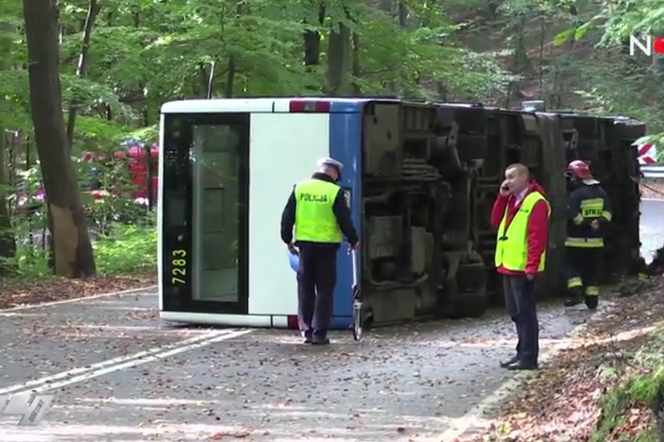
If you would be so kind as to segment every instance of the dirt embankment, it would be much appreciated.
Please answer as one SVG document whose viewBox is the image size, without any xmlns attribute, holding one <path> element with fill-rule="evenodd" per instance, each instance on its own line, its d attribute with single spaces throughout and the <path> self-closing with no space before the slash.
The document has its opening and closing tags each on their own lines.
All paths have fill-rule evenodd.
<svg viewBox="0 0 664 442">
<path fill-rule="evenodd" d="M 654 180 L 650 179 L 648 180 L 643 180 L 640 185 L 641 194 L 643 199 L 651 199 L 664 200 L 664 180 Z"/>
<path fill-rule="evenodd" d="M 520 387 L 491 413 L 494 419 L 489 427 L 456 440 L 461 442 L 657 442 L 658 428 L 663 422 L 659 412 L 664 406 L 664 375 L 664 277 L 654 277 L 647 281 L 628 281 L 612 296 L 614 305 L 607 314 L 599 314 L 590 321 L 583 332 L 568 338 L 567 347 L 557 354 L 540 372 L 522 379 Z"/>
</svg>

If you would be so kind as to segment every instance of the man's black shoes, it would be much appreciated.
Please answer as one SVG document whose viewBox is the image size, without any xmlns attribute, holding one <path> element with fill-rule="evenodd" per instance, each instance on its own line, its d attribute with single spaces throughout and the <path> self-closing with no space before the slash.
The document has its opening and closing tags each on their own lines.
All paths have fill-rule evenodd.
<svg viewBox="0 0 664 442">
<path fill-rule="evenodd" d="M 517 355 L 506 361 L 500 362 L 500 366 L 503 368 L 507 368 L 511 365 L 514 364 L 519 361 L 519 356 Z"/>
<path fill-rule="evenodd" d="M 535 370 L 539 368 L 537 364 L 528 363 L 520 360 L 518 355 L 507 361 L 501 362 L 500 365 L 501 367 L 512 371 L 521 370 Z"/>
<path fill-rule="evenodd" d="M 506 367 L 509 370 L 513 371 L 532 370 L 537 370 L 539 366 L 535 363 L 528 363 L 521 361 L 520 361 Z"/>
</svg>

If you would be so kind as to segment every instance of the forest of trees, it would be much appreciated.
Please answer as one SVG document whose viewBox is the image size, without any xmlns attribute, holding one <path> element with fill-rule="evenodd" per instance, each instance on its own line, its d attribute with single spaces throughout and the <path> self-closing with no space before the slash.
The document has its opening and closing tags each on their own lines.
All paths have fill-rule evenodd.
<svg viewBox="0 0 664 442">
<path fill-rule="evenodd" d="M 88 170 L 79 161 L 84 151 L 102 154 L 116 151 L 127 136 L 153 143 L 161 104 L 174 99 L 214 97 L 320 95 L 393 95 L 451 101 L 472 101 L 504 107 L 517 106 L 523 99 L 544 99 L 550 108 L 628 115 L 644 120 L 653 132 L 664 131 L 663 64 L 658 57 L 628 56 L 628 35 L 636 30 L 658 35 L 657 23 L 664 12 L 664 1 L 516 0 L 355 0 L 267 2 L 260 0 L 8 0 L 0 3 L 0 130 L 3 154 L 0 166 L 0 252 L 3 275 L 43 275 L 50 272 L 70 278 L 148 268 L 155 265 L 153 213 L 137 210 L 122 224 L 129 206 L 118 197 L 92 203 L 80 187 Z M 20 197 L 44 186 L 47 202 L 26 214 L 18 209 Z M 53 233 L 34 242 L 35 229 Z M 90 218 L 98 228 L 91 242 Z"/>
</svg>

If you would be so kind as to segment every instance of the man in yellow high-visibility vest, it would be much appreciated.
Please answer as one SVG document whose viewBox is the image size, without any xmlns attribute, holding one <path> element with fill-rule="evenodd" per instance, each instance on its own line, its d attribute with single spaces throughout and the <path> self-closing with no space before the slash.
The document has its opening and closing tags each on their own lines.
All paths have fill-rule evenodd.
<svg viewBox="0 0 664 442">
<path fill-rule="evenodd" d="M 509 360 L 501 363 L 502 367 L 512 370 L 530 370 L 538 368 L 539 344 L 539 328 L 534 291 L 535 280 L 545 269 L 546 251 L 548 240 L 548 222 L 550 214 L 550 207 L 545 197 L 544 191 L 530 176 L 528 168 L 522 164 L 512 164 L 506 168 L 505 179 L 500 187 L 498 196 L 492 208 L 491 224 L 498 229 L 495 262 L 496 269 L 502 276 L 507 313 L 516 325 L 518 340 L 515 356 Z"/>
<path fill-rule="evenodd" d="M 359 240 L 351 216 L 350 208 L 343 189 L 337 184 L 341 179 L 342 163 L 330 158 L 323 158 L 318 161 L 319 170 L 308 180 L 296 184 L 283 211 L 281 223 L 281 237 L 291 253 L 299 253 L 298 286 L 298 313 L 299 327 L 306 343 L 323 345 L 330 343 L 327 334 L 333 314 L 333 297 L 336 281 L 337 252 L 345 236 L 353 250 L 358 248 Z M 296 233 L 293 237 L 293 227 Z"/>
</svg>

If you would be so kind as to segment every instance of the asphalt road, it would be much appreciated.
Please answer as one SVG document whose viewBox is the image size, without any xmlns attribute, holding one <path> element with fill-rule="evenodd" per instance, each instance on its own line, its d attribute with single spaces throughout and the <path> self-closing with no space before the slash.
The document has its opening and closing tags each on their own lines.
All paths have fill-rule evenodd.
<svg viewBox="0 0 664 442">
<path fill-rule="evenodd" d="M 333 335 L 334 345 L 327 347 L 304 346 L 291 331 L 177 328 L 162 323 L 157 317 L 155 293 L 145 292 L 136 294 L 105 297 L 57 305 L 0 312 L 0 396 L 28 391 L 54 396 L 52 406 L 37 427 L 17 426 L 18 416 L 0 417 L 0 442 L 101 442 L 245 440 L 284 442 L 326 441 L 339 442 L 437 442 L 479 405 L 488 401 L 513 375 L 498 367 L 498 361 L 513 354 L 514 330 L 499 311 L 478 320 L 446 321 L 376 330 L 359 343 L 353 342 L 348 332 Z M 584 309 L 566 311 L 557 305 L 541 308 L 542 347 L 545 352 L 588 316 Z M 664 229 L 658 213 L 664 212 L 664 202 L 644 202 L 644 249 L 654 250 Z"/>
<path fill-rule="evenodd" d="M 640 234 L 642 246 L 641 247 L 642 255 L 649 263 L 655 250 L 656 250 L 664 245 L 664 200 L 646 200 L 641 202 L 641 225 Z"/>
</svg>

